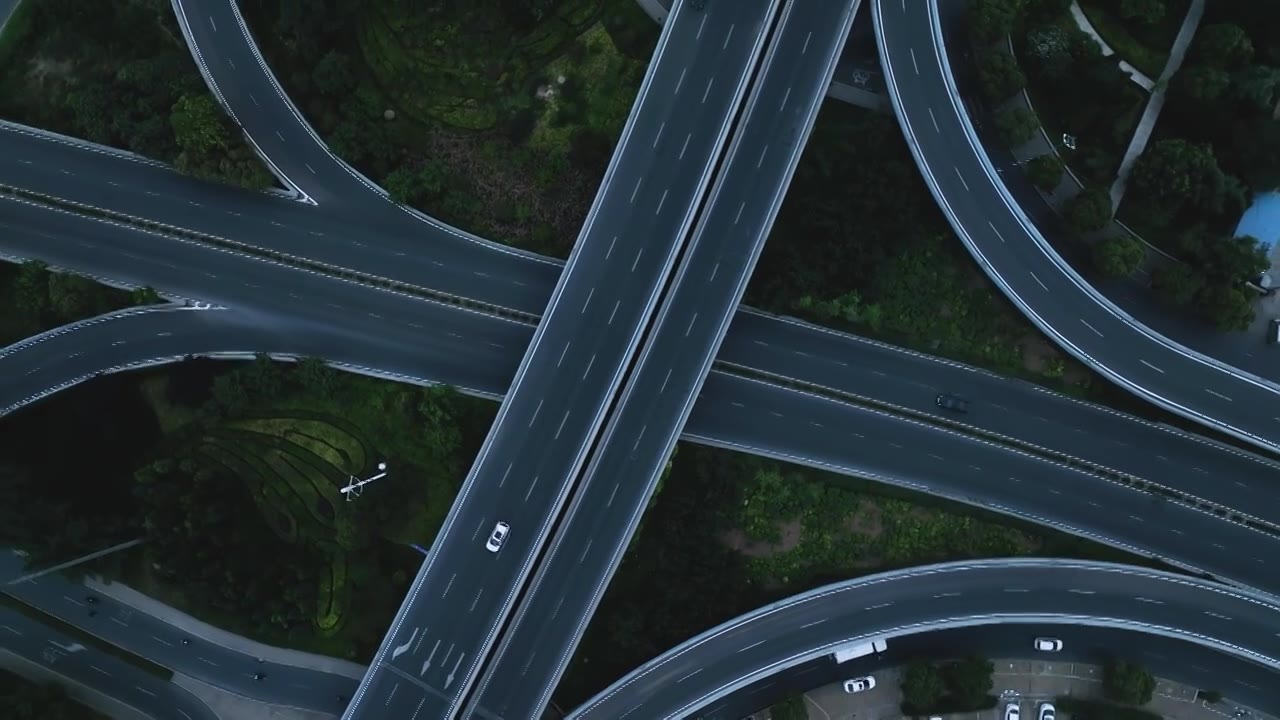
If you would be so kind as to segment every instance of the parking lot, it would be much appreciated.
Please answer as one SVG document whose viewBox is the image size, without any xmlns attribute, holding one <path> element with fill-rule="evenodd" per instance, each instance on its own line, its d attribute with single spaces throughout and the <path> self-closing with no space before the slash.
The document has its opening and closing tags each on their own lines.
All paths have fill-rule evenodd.
<svg viewBox="0 0 1280 720">
<path fill-rule="evenodd" d="M 1020 720 L 1038 720 L 1038 704 L 1060 696 L 1097 697 L 1101 692 L 1101 666 L 1079 663 L 995 659 L 992 693 L 1002 697 L 994 709 L 979 712 L 945 715 L 943 720 L 1004 720 L 1004 708 L 1009 701 L 1018 702 Z M 876 687 L 864 692 L 853 694 L 845 693 L 840 683 L 826 685 L 804 694 L 805 704 L 810 720 L 899 720 L 902 716 L 899 705 L 901 699 L 899 670 L 889 669 L 875 673 Z M 1170 720 L 1276 720 L 1270 716 L 1235 704 L 1228 699 L 1216 705 L 1209 705 L 1196 700 L 1196 688 L 1159 679 L 1153 699 L 1146 707 Z"/>
</svg>

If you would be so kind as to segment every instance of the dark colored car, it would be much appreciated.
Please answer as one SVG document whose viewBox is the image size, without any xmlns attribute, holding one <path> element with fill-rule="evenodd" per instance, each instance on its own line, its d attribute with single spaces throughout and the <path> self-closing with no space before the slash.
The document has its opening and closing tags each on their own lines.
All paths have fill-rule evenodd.
<svg viewBox="0 0 1280 720">
<path fill-rule="evenodd" d="M 706 6 L 706 0 L 689 0 L 692 9 L 697 10 L 704 10 Z"/>
<path fill-rule="evenodd" d="M 969 401 L 959 396 L 951 394 L 941 394 L 936 397 L 936 402 L 939 407 L 956 412 L 965 413 L 968 411 Z"/>
</svg>

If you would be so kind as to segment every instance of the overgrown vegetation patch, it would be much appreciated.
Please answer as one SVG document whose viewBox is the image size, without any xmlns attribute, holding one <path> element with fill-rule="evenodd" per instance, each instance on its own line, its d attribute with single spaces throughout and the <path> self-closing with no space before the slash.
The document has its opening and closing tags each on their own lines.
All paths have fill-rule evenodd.
<svg viewBox="0 0 1280 720">
<path fill-rule="evenodd" d="M 228 117 L 218 107 L 203 82 L 179 30 L 170 3 L 159 0 L 23 0 L 15 24 L 6 27 L 4 44 L 0 46 L 0 117 L 115 147 L 171 163 L 190 175 L 256 189 L 269 187 L 275 182 Z"/>
<path fill-rule="evenodd" d="M 646 67 L 658 29 L 632 0 L 558 0 L 531 4 L 522 0 L 432 4 L 330 0 L 302 12 L 287 2 L 268 2 L 245 8 L 263 50 L 288 92 L 336 153 L 387 188 L 394 198 L 472 232 L 547 254 L 568 256 Z"/>
</svg>

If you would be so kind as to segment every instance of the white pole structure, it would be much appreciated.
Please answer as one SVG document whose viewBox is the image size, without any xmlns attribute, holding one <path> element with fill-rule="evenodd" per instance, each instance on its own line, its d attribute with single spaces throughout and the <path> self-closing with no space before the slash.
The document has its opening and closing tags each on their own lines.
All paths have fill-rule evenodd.
<svg viewBox="0 0 1280 720">
<path fill-rule="evenodd" d="M 133 547 L 144 542 L 146 538 L 138 538 L 62 563 L 46 569 L 25 575 L 7 582 L 6 585 L 15 585 L 54 572 L 109 554 Z"/>
<path fill-rule="evenodd" d="M 359 482 L 354 476 L 349 476 L 349 482 L 347 486 L 340 488 L 340 492 L 346 495 L 346 500 L 349 502 L 360 495 L 363 486 L 382 478 L 389 474 L 386 472 L 387 464 L 384 462 L 379 462 L 377 468 L 379 473 Z"/>
</svg>

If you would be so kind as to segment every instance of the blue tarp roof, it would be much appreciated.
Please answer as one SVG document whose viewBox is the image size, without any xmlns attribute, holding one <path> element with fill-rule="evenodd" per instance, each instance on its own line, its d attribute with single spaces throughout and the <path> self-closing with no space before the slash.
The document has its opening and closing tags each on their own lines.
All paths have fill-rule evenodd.
<svg viewBox="0 0 1280 720">
<path fill-rule="evenodd" d="M 1280 241 L 1280 190 L 1267 193 L 1256 193 L 1252 204 L 1241 217 L 1235 232 L 1236 237 L 1250 235 L 1258 239 L 1269 253 Z"/>
</svg>

